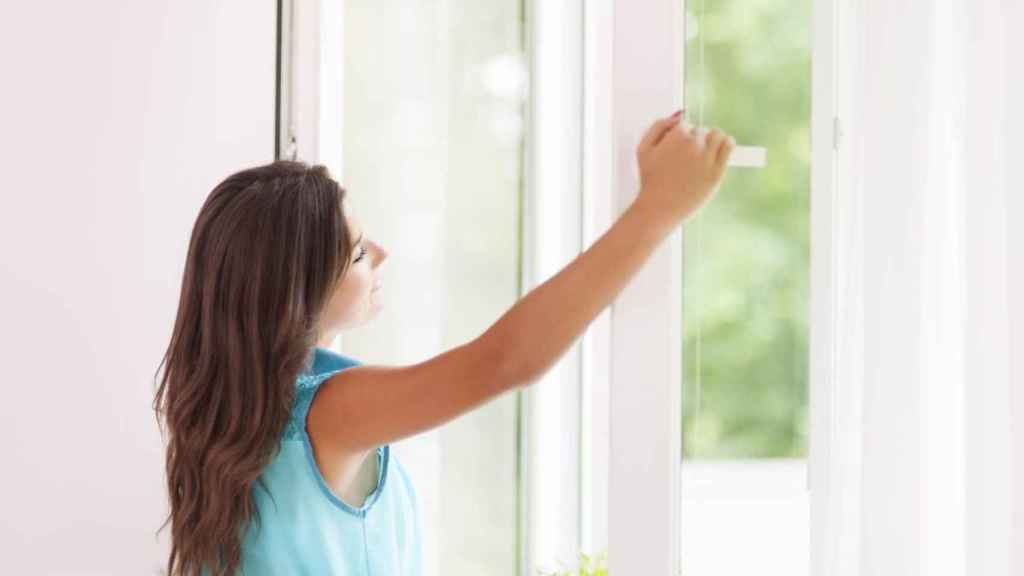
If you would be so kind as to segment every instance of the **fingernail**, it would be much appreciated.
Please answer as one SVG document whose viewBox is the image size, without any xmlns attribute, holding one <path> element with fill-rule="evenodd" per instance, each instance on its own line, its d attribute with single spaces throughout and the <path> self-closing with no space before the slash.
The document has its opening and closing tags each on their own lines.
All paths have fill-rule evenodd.
<svg viewBox="0 0 1024 576">
<path fill-rule="evenodd" d="M 677 111 L 671 116 L 671 118 L 675 118 L 679 116 L 683 113 L 685 109 L 681 109 Z"/>
</svg>

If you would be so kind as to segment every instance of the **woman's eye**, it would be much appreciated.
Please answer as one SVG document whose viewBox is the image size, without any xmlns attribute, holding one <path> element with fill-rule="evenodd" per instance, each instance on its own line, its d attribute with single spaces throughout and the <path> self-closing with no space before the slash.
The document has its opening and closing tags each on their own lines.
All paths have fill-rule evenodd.
<svg viewBox="0 0 1024 576">
<path fill-rule="evenodd" d="M 368 252 L 365 247 L 361 246 L 360 245 L 360 250 L 359 254 L 355 260 L 354 261 L 354 262 L 358 262 L 362 260 Z"/>
</svg>

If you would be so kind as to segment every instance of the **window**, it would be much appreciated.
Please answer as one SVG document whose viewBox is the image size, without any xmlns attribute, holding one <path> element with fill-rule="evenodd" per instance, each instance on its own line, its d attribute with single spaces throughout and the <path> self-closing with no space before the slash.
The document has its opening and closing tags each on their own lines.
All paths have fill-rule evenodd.
<svg viewBox="0 0 1024 576">
<path fill-rule="evenodd" d="M 468 4 L 379 2 L 372 4 L 324 0 L 297 4 L 285 13 L 308 31 L 294 40 L 282 125 L 315 125 L 313 134 L 298 132 L 298 156 L 323 161 L 343 181 L 368 232 L 390 249 L 390 261 L 383 271 L 387 305 L 375 323 L 342 336 L 341 350 L 370 362 L 414 362 L 473 337 L 607 230 L 638 192 L 634 148 L 652 119 L 687 104 L 690 117 L 732 132 L 740 142 L 734 169 L 714 200 L 659 248 L 624 292 L 545 378 L 523 393 L 500 398 L 446 426 L 400 443 L 395 451 L 414 475 L 424 508 L 426 574 L 526 574 L 575 562 L 579 552 L 606 555 L 612 573 L 712 575 L 729 572 L 807 573 L 807 511 L 811 0 L 685 0 L 556 2 L 494 0 Z"/>
<path fill-rule="evenodd" d="M 767 150 L 767 164 L 753 168 L 733 168 L 713 200 L 686 227 L 684 330 L 686 367 L 684 393 L 684 456 L 691 459 L 802 458 L 806 456 L 807 409 L 810 153 L 810 2 L 710 0 L 688 1 L 687 105 L 691 119 L 702 115 L 706 126 L 721 126 L 743 143 L 756 143 Z"/>
<path fill-rule="evenodd" d="M 810 254 L 811 1 L 751 0 L 687 0 L 686 101 L 689 117 L 708 126 L 719 126 L 734 135 L 740 145 L 763 147 L 765 153 L 741 147 L 737 162 L 717 194 L 685 228 L 683 335 L 684 341 L 682 507 L 682 566 L 687 576 L 762 572 L 806 575 L 809 563 L 809 518 L 806 476 L 808 425 L 808 333 Z"/>
<path fill-rule="evenodd" d="M 343 333 L 337 343 L 340 351 L 368 363 L 411 364 L 475 338 L 515 302 L 520 292 L 520 234 L 527 67 L 523 52 L 523 11 L 518 0 L 461 3 L 429 2 L 324 2 L 285 2 L 284 21 L 295 20 L 290 94 L 297 116 L 289 124 L 298 130 L 297 157 L 326 164 L 347 190 L 348 197 L 367 234 L 383 245 L 391 255 L 381 269 L 384 305 L 379 317 L 364 327 Z M 414 479 L 421 507 L 425 575 L 518 575 L 521 563 L 520 460 L 521 396 L 511 392 L 441 427 L 395 444 L 393 451 Z"/>
</svg>

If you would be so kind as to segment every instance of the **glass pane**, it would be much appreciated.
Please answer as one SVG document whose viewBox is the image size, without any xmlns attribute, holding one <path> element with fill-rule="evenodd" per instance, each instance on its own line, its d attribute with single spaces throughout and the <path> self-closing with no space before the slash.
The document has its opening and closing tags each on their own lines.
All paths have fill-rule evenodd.
<svg viewBox="0 0 1024 576">
<path fill-rule="evenodd" d="M 702 114 L 705 126 L 719 126 L 736 137 L 737 143 L 767 148 L 766 168 L 732 168 L 715 198 L 685 227 L 684 384 L 684 458 L 728 459 L 805 457 L 807 447 L 810 141 L 811 45 L 809 0 L 688 0 L 687 111 L 694 124 Z"/>
<path fill-rule="evenodd" d="M 720 574 L 769 574 L 807 575 L 809 564 L 809 513 L 806 483 L 808 357 L 811 40 L 811 0 L 688 0 L 687 103 L 690 119 L 731 132 L 740 145 L 765 147 L 768 163 L 762 168 L 732 168 L 717 195 L 685 228 L 684 339 L 682 542 L 683 572 L 689 576 L 712 576 Z"/>
<path fill-rule="evenodd" d="M 519 1 L 499 0 L 461 3 L 380 1 L 344 3 L 344 124 L 343 183 L 367 232 L 391 253 L 382 268 L 384 309 L 379 317 L 363 328 L 342 334 L 342 349 L 365 361 L 398 364 L 417 362 L 477 337 L 517 300 L 519 286 L 519 214 L 526 77 L 521 43 L 523 22 Z M 509 393 L 436 430 L 396 444 L 396 453 L 413 478 L 423 515 L 425 575 L 516 575 L 518 554 L 517 396 Z"/>
</svg>

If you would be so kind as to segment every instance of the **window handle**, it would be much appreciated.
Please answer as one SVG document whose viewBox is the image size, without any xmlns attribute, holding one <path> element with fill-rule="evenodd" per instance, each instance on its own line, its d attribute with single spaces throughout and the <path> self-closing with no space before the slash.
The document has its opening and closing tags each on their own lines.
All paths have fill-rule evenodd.
<svg viewBox="0 0 1024 576">
<path fill-rule="evenodd" d="M 744 168 L 753 168 L 758 169 L 766 167 L 767 161 L 767 151 L 765 147 L 749 146 L 736 146 L 731 154 L 729 162 L 729 167 Z"/>
</svg>

